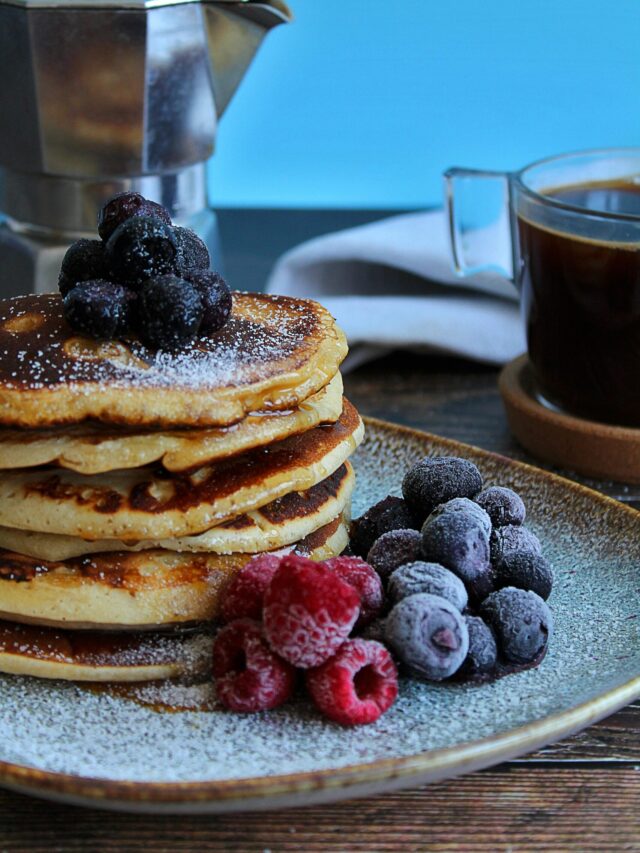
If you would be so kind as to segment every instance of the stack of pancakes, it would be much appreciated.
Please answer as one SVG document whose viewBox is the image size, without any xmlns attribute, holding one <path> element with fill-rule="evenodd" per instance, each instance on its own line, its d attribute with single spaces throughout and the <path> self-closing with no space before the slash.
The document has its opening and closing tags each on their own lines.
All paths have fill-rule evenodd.
<svg viewBox="0 0 640 853">
<path fill-rule="evenodd" d="M 348 458 L 363 438 L 363 425 L 354 407 L 343 398 L 339 366 L 346 353 L 345 339 L 329 314 L 317 303 L 283 297 L 235 293 L 232 316 L 221 332 L 198 338 L 178 354 L 150 351 L 137 340 L 101 342 L 78 336 L 64 322 L 60 296 L 28 296 L 0 302 L 0 671 L 79 680 L 141 680 L 178 675 L 190 667 L 189 630 L 215 621 L 224 584 L 256 553 L 287 549 L 321 560 L 342 552 L 346 544 L 354 475 Z"/>
</svg>

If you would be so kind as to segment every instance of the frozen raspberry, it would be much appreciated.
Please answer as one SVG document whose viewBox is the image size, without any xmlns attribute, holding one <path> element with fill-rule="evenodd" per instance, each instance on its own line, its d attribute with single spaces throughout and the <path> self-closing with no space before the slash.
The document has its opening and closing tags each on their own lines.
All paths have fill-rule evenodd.
<svg viewBox="0 0 640 853">
<path fill-rule="evenodd" d="M 497 565 L 496 574 L 496 584 L 498 588 L 510 586 L 532 591 L 538 594 L 543 600 L 547 600 L 551 592 L 553 583 L 553 574 L 551 566 L 543 555 L 525 551 L 508 552 Z"/>
<path fill-rule="evenodd" d="M 339 556 L 327 560 L 324 564 L 337 574 L 340 578 L 353 587 L 360 596 L 360 614 L 353 629 L 359 630 L 366 626 L 379 615 L 383 607 L 384 595 L 380 578 L 373 568 L 366 562 L 359 557 Z"/>
<path fill-rule="evenodd" d="M 393 608 L 386 621 L 385 628 L 386 642 L 413 674 L 420 678 L 437 681 L 448 678 L 459 669 L 467 655 L 469 643 L 468 628 L 459 611 L 448 601 L 440 597 L 424 593 L 420 593 L 403 599 Z"/>
<path fill-rule="evenodd" d="M 441 597 L 452 603 L 460 612 L 467 606 L 468 598 L 466 589 L 461 579 L 447 569 L 438 564 L 417 561 L 400 566 L 390 577 L 388 589 L 390 598 L 395 603 L 409 596 L 419 593 L 427 593 Z"/>
<path fill-rule="evenodd" d="M 224 280 L 217 272 L 209 271 L 199 271 L 194 273 L 187 273 L 185 277 L 192 283 L 197 290 L 203 302 L 203 319 L 200 329 L 201 333 L 218 331 L 225 325 L 231 313 L 233 302 L 230 289 Z"/>
<path fill-rule="evenodd" d="M 64 297 L 63 308 L 65 319 L 74 330 L 94 338 L 107 340 L 124 335 L 130 327 L 134 312 L 135 294 L 122 286 L 103 280 L 81 282 Z"/>
<path fill-rule="evenodd" d="M 208 270 L 210 266 L 210 256 L 206 245 L 200 237 L 192 230 L 184 227 L 174 226 L 173 231 L 178 247 L 180 258 L 181 269 L 184 274 L 191 272 Z"/>
<path fill-rule="evenodd" d="M 479 617 L 466 615 L 465 620 L 469 635 L 469 648 L 467 656 L 459 671 L 460 675 L 473 678 L 487 674 L 495 668 L 497 660 L 497 647 L 495 638 L 489 626 Z"/>
<path fill-rule="evenodd" d="M 261 621 L 265 593 L 281 561 L 281 557 L 266 553 L 253 558 L 236 574 L 226 588 L 222 596 L 220 616 L 223 622 L 229 622 L 241 618 L 248 618 Z"/>
<path fill-rule="evenodd" d="M 476 466 L 470 461 L 456 457 L 425 457 L 411 468 L 404 477 L 402 488 L 404 497 L 416 518 L 424 519 L 440 504 L 457 497 L 473 498 L 482 488 L 482 478 Z"/>
<path fill-rule="evenodd" d="M 295 685 L 295 671 L 293 667 L 278 657 L 269 647 L 263 635 L 261 625 L 249 619 L 240 619 L 229 624 L 220 630 L 215 639 L 213 647 L 213 674 L 216 681 L 216 693 L 222 704 L 230 710 L 247 713 L 272 709 L 282 704 L 290 698 Z"/>
<path fill-rule="evenodd" d="M 367 561 L 377 572 L 383 580 L 387 581 L 391 574 L 401 565 L 419 560 L 422 555 L 422 537 L 419 531 L 411 529 L 401 529 L 386 532 L 376 540 L 368 552 Z"/>
<path fill-rule="evenodd" d="M 466 502 L 475 509 L 466 512 L 459 501 L 451 501 L 438 507 L 427 519 L 422 529 L 424 560 L 437 563 L 449 569 L 464 581 L 469 593 L 481 600 L 493 589 L 493 575 L 490 559 L 489 537 L 487 530 L 490 522 L 485 512 L 478 506 L 470 501 Z"/>
<path fill-rule="evenodd" d="M 380 536 L 392 530 L 412 528 L 417 529 L 415 521 L 405 501 L 401 497 L 389 496 L 370 508 L 360 517 L 352 522 L 350 534 L 351 538 L 350 546 L 355 554 L 365 558 L 373 544 Z"/>
<path fill-rule="evenodd" d="M 480 607 L 480 614 L 493 629 L 504 657 L 512 663 L 525 664 L 533 661 L 544 650 L 553 631 L 553 618 L 548 606 L 536 593 L 512 587 L 506 587 L 487 597 Z"/>
<path fill-rule="evenodd" d="M 149 346 L 155 349 L 176 350 L 193 340 L 199 329 L 203 314 L 202 300 L 192 284 L 173 275 L 164 275 L 146 282 L 140 291 L 139 302 L 139 330 L 141 339 Z"/>
<path fill-rule="evenodd" d="M 85 239 L 81 239 L 74 242 L 66 252 L 61 265 L 58 283 L 59 290 L 64 298 L 79 282 L 94 280 L 102 280 L 108 277 L 108 271 L 104 253 L 104 247 L 101 241 Z"/>
<path fill-rule="evenodd" d="M 307 689 L 316 707 L 331 720 L 347 726 L 371 723 L 375 721 L 392 706 L 398 694 L 398 680 L 396 668 L 390 654 L 382 644 L 371 640 L 353 639 L 345 641 L 335 655 L 319 667 L 309 670 L 306 675 Z"/>
<path fill-rule="evenodd" d="M 160 219 L 147 216 L 136 216 L 124 221 L 111 235 L 105 247 L 106 260 L 112 273 L 116 280 L 138 289 L 148 280 L 179 272 L 180 268 L 180 258 L 177 244 L 172 228 Z"/>
<path fill-rule="evenodd" d="M 534 554 L 542 554 L 541 544 L 537 536 L 526 527 L 517 525 L 508 525 L 494 530 L 491 536 L 490 545 L 491 562 L 496 566 L 509 555 L 519 551 Z"/>
<path fill-rule="evenodd" d="M 344 581 L 328 567 L 296 555 L 287 555 L 282 560 L 265 595 L 263 617 L 266 636 L 275 652 L 294 665 L 303 668 L 318 666 L 332 656 L 349 634 L 357 619 L 360 611 L 360 595 L 352 586 Z"/>
<path fill-rule="evenodd" d="M 168 211 L 161 205 L 145 198 L 137 192 L 123 192 L 113 197 L 105 203 L 99 214 L 98 221 L 98 232 L 103 241 L 107 241 L 116 228 L 126 220 L 132 217 L 141 216 L 154 217 L 171 226 L 171 219 Z"/>
<path fill-rule="evenodd" d="M 485 489 L 476 496 L 475 502 L 483 508 L 488 514 L 494 527 L 502 527 L 506 525 L 520 525 L 524 523 L 526 512 L 524 503 L 519 495 L 511 489 L 504 487 L 493 486 Z"/>
</svg>

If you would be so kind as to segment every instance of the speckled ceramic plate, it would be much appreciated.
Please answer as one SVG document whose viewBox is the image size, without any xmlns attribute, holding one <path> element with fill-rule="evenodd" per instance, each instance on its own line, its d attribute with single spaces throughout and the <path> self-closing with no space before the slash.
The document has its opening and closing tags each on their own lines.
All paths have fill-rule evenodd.
<svg viewBox="0 0 640 853">
<path fill-rule="evenodd" d="M 557 627 L 548 655 L 540 667 L 485 686 L 441 686 L 405 681 L 396 705 L 373 726 L 347 731 L 322 719 L 304 702 L 263 715 L 243 716 L 220 712 L 161 713 L 111 695 L 88 692 L 73 685 L 7 677 L 0 678 L 0 783 L 19 790 L 68 801 L 129 810 L 215 812 L 309 804 L 371 794 L 445 778 L 513 758 L 582 729 L 640 696 L 640 514 L 610 499 L 542 471 L 461 444 L 376 421 L 368 421 L 368 437 L 355 458 L 358 479 L 354 510 L 356 514 L 390 492 L 398 492 L 403 471 L 424 454 L 464 455 L 477 463 L 488 482 L 510 486 L 522 493 L 528 508 L 528 521 L 557 570 L 551 602 Z"/>
</svg>

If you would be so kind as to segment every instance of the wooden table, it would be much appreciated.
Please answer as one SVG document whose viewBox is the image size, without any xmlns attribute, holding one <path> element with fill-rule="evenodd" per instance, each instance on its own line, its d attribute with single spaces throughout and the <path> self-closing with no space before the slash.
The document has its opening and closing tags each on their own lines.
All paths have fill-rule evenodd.
<svg viewBox="0 0 640 853">
<path fill-rule="evenodd" d="M 215 817 L 200 817 L 119 815 L 52 804 L 0 791 L 0 851 L 187 851 L 273 851 L 430 851 L 527 851 L 531 850 L 640 851 L 640 703 L 636 703 L 579 735 L 524 758 L 448 782 L 364 800 L 307 809 Z M 496 370 L 457 360 L 397 354 L 365 366 L 346 378 L 347 393 L 362 412 L 438 433 L 516 458 L 530 460 L 509 435 L 496 386 Z M 221 218 L 223 239 L 229 248 L 228 276 L 237 287 L 243 271 L 253 287 L 259 284 L 273 259 L 282 250 L 315 233 L 369 219 L 379 214 L 356 212 L 298 212 L 228 211 Z M 640 508 L 640 490 L 613 484 L 591 484 Z M 285 240 L 281 231 L 288 222 L 290 226 Z"/>
</svg>

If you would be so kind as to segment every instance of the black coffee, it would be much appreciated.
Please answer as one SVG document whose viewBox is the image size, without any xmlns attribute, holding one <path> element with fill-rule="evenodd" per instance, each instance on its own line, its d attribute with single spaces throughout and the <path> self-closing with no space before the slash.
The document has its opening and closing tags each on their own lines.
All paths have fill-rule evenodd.
<svg viewBox="0 0 640 853">
<path fill-rule="evenodd" d="M 597 242 L 545 229 L 519 216 L 518 220 L 519 252 L 522 260 L 520 278 L 526 314 L 529 356 L 542 392 L 553 402 L 580 415 L 611 423 L 640 426 L 640 244 Z M 544 193 L 556 199 L 588 210 L 640 215 L 640 185 L 622 183 L 577 185 Z"/>
</svg>

